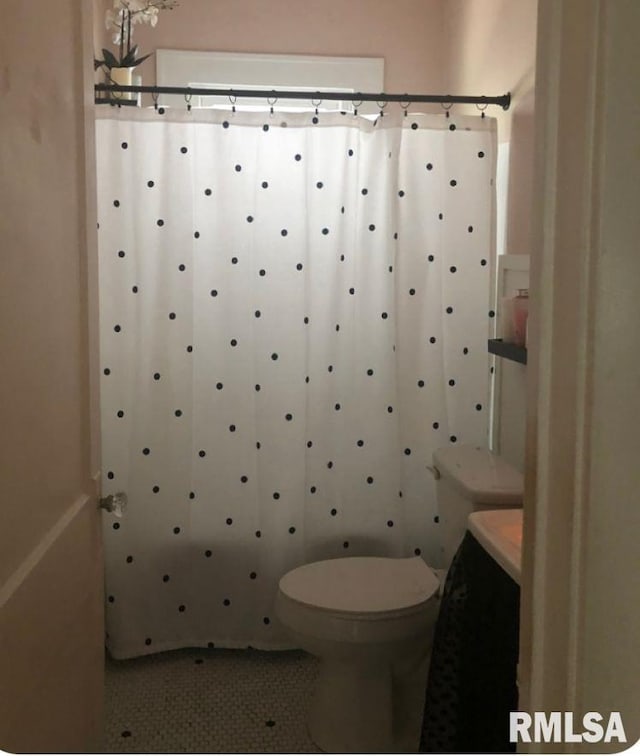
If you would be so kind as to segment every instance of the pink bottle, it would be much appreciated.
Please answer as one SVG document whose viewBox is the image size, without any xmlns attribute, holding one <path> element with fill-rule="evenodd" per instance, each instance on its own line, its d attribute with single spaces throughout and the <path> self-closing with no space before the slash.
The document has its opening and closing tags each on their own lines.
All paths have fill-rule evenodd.
<svg viewBox="0 0 640 756">
<path fill-rule="evenodd" d="M 514 342 L 517 346 L 526 347 L 526 339 L 529 299 L 528 289 L 518 289 L 517 295 L 513 301 L 513 330 Z"/>
</svg>

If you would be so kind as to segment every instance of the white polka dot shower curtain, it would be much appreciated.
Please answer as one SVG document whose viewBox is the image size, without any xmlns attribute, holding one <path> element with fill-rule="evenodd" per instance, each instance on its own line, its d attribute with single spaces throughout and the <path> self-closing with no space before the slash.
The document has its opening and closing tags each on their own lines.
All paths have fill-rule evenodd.
<svg viewBox="0 0 640 756">
<path fill-rule="evenodd" d="M 104 513 L 108 648 L 117 659 L 185 646 L 283 648 L 291 646 L 272 613 L 278 580 L 287 570 L 314 560 L 358 555 L 423 556 L 434 566 L 440 562 L 435 486 L 427 466 L 435 449 L 453 443 L 487 444 L 489 298 L 494 202 L 495 122 L 491 118 L 387 115 L 375 122 L 348 114 L 257 114 L 110 109 L 97 117 L 103 456 L 104 495 L 125 490 L 130 502 L 122 518 Z"/>
</svg>

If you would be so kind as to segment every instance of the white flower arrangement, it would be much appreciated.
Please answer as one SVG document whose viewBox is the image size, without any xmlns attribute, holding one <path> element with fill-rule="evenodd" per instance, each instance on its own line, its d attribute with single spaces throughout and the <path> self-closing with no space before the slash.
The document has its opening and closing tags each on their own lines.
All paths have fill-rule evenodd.
<svg viewBox="0 0 640 756">
<path fill-rule="evenodd" d="M 178 4 L 177 0 L 114 0 L 113 9 L 107 10 L 105 18 L 106 29 L 113 31 L 113 43 L 119 46 L 119 56 L 115 55 L 107 49 L 102 50 L 103 60 L 94 59 L 94 69 L 102 67 L 108 71 L 113 68 L 129 68 L 137 66 L 149 57 L 153 53 L 137 58 L 137 45 L 132 46 L 133 27 L 137 24 L 147 24 L 153 27 L 157 25 L 160 10 L 169 10 L 175 8 Z"/>
</svg>

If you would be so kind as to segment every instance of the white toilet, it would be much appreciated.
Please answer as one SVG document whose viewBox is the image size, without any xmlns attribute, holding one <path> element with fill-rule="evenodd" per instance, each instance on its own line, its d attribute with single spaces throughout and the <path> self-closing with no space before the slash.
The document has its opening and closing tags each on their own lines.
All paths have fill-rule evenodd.
<svg viewBox="0 0 640 756">
<path fill-rule="evenodd" d="M 418 745 L 433 628 L 438 610 L 439 576 L 419 557 L 401 559 L 371 556 L 334 559 L 307 564 L 290 571 L 281 578 L 276 603 L 276 616 L 299 647 L 321 658 L 321 666 L 308 721 L 311 738 L 324 752 L 416 752 Z M 468 515 L 475 510 L 522 506 L 523 476 L 500 458 L 485 450 L 465 445 L 437 450 L 433 457 L 444 565 L 447 569 L 464 535 Z"/>
</svg>

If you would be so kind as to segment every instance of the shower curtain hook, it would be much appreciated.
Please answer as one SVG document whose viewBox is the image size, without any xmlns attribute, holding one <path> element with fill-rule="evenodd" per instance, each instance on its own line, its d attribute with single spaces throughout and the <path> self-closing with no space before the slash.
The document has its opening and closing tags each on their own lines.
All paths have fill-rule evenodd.
<svg viewBox="0 0 640 756">
<path fill-rule="evenodd" d="M 400 104 L 404 111 L 404 117 L 406 118 L 408 115 L 408 108 L 412 105 L 411 101 L 407 101 L 405 104 L 403 101 L 400 101 Z"/>
<path fill-rule="evenodd" d="M 488 105 L 488 103 L 484 103 L 480 104 L 481 103 L 476 103 L 476 107 L 480 112 L 481 110 L 481 118 L 485 118 L 485 111 Z"/>
<path fill-rule="evenodd" d="M 362 105 L 363 101 L 364 100 L 357 100 L 357 102 L 354 98 L 353 102 L 354 108 L 354 116 L 358 116 L 358 108 Z"/>
<path fill-rule="evenodd" d="M 277 103 L 278 99 L 277 95 L 276 97 L 271 98 L 267 98 L 267 102 L 269 103 L 270 107 L 270 115 L 274 115 L 274 108 L 273 106 Z"/>
<path fill-rule="evenodd" d="M 154 108 L 157 112 L 158 108 L 158 104 L 159 92 L 154 90 L 151 94 Z"/>
<path fill-rule="evenodd" d="M 315 99 L 312 99 L 311 102 L 312 105 L 315 109 L 315 114 L 317 117 L 318 113 L 318 109 L 319 107 L 322 103 L 322 99 L 317 100 L 317 103 Z"/>
<path fill-rule="evenodd" d="M 441 102 L 441 107 L 445 110 L 446 118 L 450 118 L 450 112 L 449 112 L 453 104 L 452 102 Z"/>
<path fill-rule="evenodd" d="M 189 113 L 190 112 L 192 108 L 191 104 L 192 94 L 191 92 L 185 92 L 184 97 L 187 105 L 187 109 Z"/>
<path fill-rule="evenodd" d="M 235 114 L 236 110 L 235 104 L 237 100 L 237 98 L 234 94 L 229 94 L 228 97 L 232 107 L 232 113 Z"/>
<path fill-rule="evenodd" d="M 388 104 L 388 101 L 384 100 L 381 102 L 377 101 L 376 103 L 380 109 L 379 113 L 380 117 L 384 117 L 384 108 L 386 108 Z"/>
</svg>

